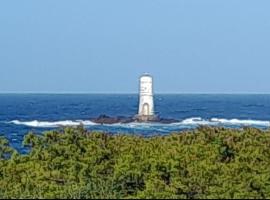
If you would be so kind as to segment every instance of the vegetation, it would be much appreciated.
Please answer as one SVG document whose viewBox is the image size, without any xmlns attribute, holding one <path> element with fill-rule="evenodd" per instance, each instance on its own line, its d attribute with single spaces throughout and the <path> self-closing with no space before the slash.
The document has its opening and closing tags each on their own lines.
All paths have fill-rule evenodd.
<svg viewBox="0 0 270 200">
<path fill-rule="evenodd" d="M 125 135 L 112 135 L 103 133 L 89 132 L 81 127 L 75 128 L 66 128 L 62 130 L 46 132 L 42 135 L 30 133 L 25 137 L 24 145 L 32 148 L 28 155 L 21 155 L 10 147 L 4 138 L 0 138 L 0 198 L 141 198 L 255 198 L 270 198 L 270 131 L 264 131 L 252 128 L 246 128 L 239 130 L 220 128 L 201 127 L 195 130 L 179 133 L 173 133 L 167 136 L 159 136 L 148 138 Z"/>
</svg>

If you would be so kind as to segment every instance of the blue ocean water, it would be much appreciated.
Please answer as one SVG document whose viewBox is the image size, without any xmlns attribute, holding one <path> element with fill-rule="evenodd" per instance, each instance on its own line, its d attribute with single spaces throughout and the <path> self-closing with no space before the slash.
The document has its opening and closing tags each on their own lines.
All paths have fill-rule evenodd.
<svg viewBox="0 0 270 200">
<path fill-rule="evenodd" d="M 138 98 L 136 94 L 115 95 L 107 94 L 0 94 L 0 136 L 4 136 L 9 139 L 11 145 L 21 152 L 26 151 L 22 146 L 23 137 L 30 131 L 34 131 L 38 134 L 44 131 L 58 128 L 64 125 L 74 125 L 82 123 L 88 129 L 115 133 L 138 134 L 148 136 L 159 134 L 167 134 L 171 132 L 195 128 L 200 125 L 206 125 L 230 127 L 235 127 L 250 126 L 265 129 L 270 127 L 270 95 L 201 95 L 167 94 L 155 96 L 155 108 L 157 113 L 164 118 L 170 118 L 179 120 L 179 123 L 166 124 L 152 123 L 135 123 L 106 125 L 96 124 L 90 121 L 90 118 L 95 118 L 102 114 L 113 116 L 124 116 L 129 117 L 137 114 Z"/>
</svg>

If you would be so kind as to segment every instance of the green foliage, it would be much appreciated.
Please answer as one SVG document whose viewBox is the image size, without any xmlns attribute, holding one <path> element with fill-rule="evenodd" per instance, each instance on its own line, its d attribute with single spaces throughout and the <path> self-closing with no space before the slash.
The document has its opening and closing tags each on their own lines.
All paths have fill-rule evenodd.
<svg viewBox="0 0 270 200">
<path fill-rule="evenodd" d="M 10 157 L 10 156 L 13 152 L 13 149 L 9 147 L 9 143 L 8 140 L 2 137 L 0 137 L 0 160 L 3 160 Z"/>
<path fill-rule="evenodd" d="M 113 135 L 87 131 L 81 127 L 46 132 L 42 135 L 30 133 L 26 136 L 23 144 L 31 148 L 30 154 L 22 155 L 10 148 L 6 139 L 0 137 L 0 198 L 66 198 L 79 199 L 95 198 L 102 199 L 133 198 L 185 198 L 189 199 L 196 198 L 270 198 L 270 131 L 264 131 L 252 128 L 236 129 L 201 127 L 193 131 L 174 133 L 167 136 L 159 136 L 148 138 L 124 135 Z"/>
</svg>

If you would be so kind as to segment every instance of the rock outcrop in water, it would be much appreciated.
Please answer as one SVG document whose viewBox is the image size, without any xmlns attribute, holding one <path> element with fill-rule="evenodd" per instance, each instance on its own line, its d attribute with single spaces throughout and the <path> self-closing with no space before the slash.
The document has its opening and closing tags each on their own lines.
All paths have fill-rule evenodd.
<svg viewBox="0 0 270 200">
<path fill-rule="evenodd" d="M 96 118 L 90 120 L 92 121 L 99 124 L 109 124 L 124 123 L 139 122 L 137 123 L 144 122 L 146 121 L 140 121 L 138 118 L 134 117 L 128 117 L 122 116 L 114 117 L 108 116 L 104 114 Z M 171 119 L 167 119 L 158 117 L 152 120 L 147 121 L 147 122 L 162 123 L 167 124 L 179 122 L 179 120 Z"/>
<path fill-rule="evenodd" d="M 103 124 L 109 124 L 124 123 L 129 123 L 134 121 L 133 118 L 129 117 L 111 117 L 103 114 L 96 118 L 90 120 L 96 123 Z"/>
</svg>

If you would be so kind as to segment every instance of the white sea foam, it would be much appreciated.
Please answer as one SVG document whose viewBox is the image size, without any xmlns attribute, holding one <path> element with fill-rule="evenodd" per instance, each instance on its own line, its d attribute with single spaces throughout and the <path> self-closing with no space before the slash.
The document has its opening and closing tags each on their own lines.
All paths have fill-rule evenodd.
<svg viewBox="0 0 270 200">
<path fill-rule="evenodd" d="M 95 125 L 106 126 L 110 126 L 122 128 L 137 129 L 150 129 L 154 128 L 155 129 L 160 128 L 165 129 L 169 129 L 173 127 L 177 128 L 188 127 L 195 127 L 199 125 L 222 126 L 222 125 L 227 126 L 255 126 L 270 127 L 270 121 L 254 120 L 248 119 L 244 120 L 238 119 L 223 119 L 221 118 L 203 119 L 200 117 L 194 117 L 192 118 L 188 118 L 176 123 L 167 124 L 157 123 L 139 123 L 135 122 L 127 123 L 105 124 L 103 125 L 95 123 L 89 120 L 76 120 L 56 121 L 52 122 L 46 121 L 39 121 L 35 120 L 31 121 L 23 121 L 15 120 L 8 122 L 17 125 L 22 125 L 32 127 L 39 127 L 43 128 L 50 127 L 73 126 L 77 126 L 81 124 L 85 126 L 91 126 Z"/>
<path fill-rule="evenodd" d="M 169 124 L 172 126 L 181 126 L 185 125 L 189 126 L 206 125 L 214 126 L 223 125 L 228 126 L 232 125 L 239 126 L 255 126 L 270 127 L 270 121 L 255 120 L 247 119 L 242 120 L 240 119 L 231 119 L 213 118 L 208 120 L 200 118 L 201 117 L 192 117 L 194 118 L 189 118 L 185 119 L 180 122 Z"/>
<path fill-rule="evenodd" d="M 181 122 L 180 123 L 180 124 L 187 125 L 208 125 L 212 122 L 203 119 L 200 117 L 193 117 L 195 118 L 190 118 L 186 119 Z"/>
<path fill-rule="evenodd" d="M 255 120 L 247 119 L 249 120 L 243 119 L 245 120 L 239 119 L 230 119 L 214 118 L 207 120 L 198 117 L 196 118 L 189 118 L 182 121 L 177 124 L 190 125 L 233 125 L 244 126 L 242 125 L 251 126 L 265 126 L 269 127 L 270 125 L 270 121 Z"/>
<path fill-rule="evenodd" d="M 74 121 L 70 120 L 60 121 L 51 122 L 47 121 L 39 121 L 35 120 L 31 121 L 24 121 L 14 120 L 10 122 L 10 123 L 18 125 L 22 125 L 32 127 L 44 127 L 44 128 L 48 127 L 52 127 L 69 126 L 77 126 L 82 124 L 82 125 L 86 126 L 97 125 L 93 122 L 88 120 L 82 121 L 84 120 L 78 120 Z"/>
<path fill-rule="evenodd" d="M 247 125 L 264 126 L 270 126 L 270 121 L 254 120 L 248 120 L 232 119 L 224 119 L 212 118 L 211 120 L 212 122 L 216 122 L 222 124 L 240 125 Z"/>
</svg>

